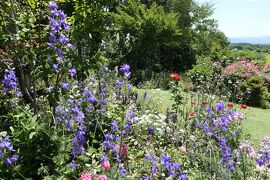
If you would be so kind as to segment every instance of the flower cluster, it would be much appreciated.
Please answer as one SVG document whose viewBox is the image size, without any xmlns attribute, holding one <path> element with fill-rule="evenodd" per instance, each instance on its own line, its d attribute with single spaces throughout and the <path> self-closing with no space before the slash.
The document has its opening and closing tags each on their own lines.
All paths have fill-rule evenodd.
<svg viewBox="0 0 270 180">
<path fill-rule="evenodd" d="M 56 120 L 59 122 L 64 122 L 66 131 L 67 130 L 70 131 L 72 130 L 72 124 L 75 122 L 79 123 L 83 123 L 85 116 L 85 115 L 82 108 L 82 101 L 81 97 L 80 99 L 69 98 L 66 103 L 62 102 L 59 102 L 58 106 L 56 108 Z"/>
<path fill-rule="evenodd" d="M 241 60 L 235 63 L 228 66 L 224 69 L 224 73 L 227 74 L 232 74 L 239 73 L 239 75 L 241 75 L 245 77 L 249 77 L 255 74 L 259 74 L 261 71 L 261 67 L 256 64 L 250 61 L 245 59 L 241 59 Z"/>
<path fill-rule="evenodd" d="M 157 164 L 157 157 L 154 153 L 153 151 L 148 152 L 150 153 L 145 154 L 145 156 L 144 160 L 146 161 L 150 161 L 151 163 L 151 172 L 152 176 L 156 174 L 158 169 Z M 145 176 L 148 177 L 148 175 Z"/>
<path fill-rule="evenodd" d="M 179 170 L 180 172 L 180 164 L 176 163 L 173 163 L 170 156 L 166 153 L 161 157 L 161 164 L 165 170 L 167 170 L 168 175 L 171 176 L 175 176 L 178 172 Z"/>
<path fill-rule="evenodd" d="M 81 98 L 77 99 L 73 98 L 69 98 L 66 102 L 60 102 L 56 108 L 56 119 L 58 124 L 62 122 L 63 124 L 64 122 L 65 130 L 66 130 L 70 132 L 74 132 L 74 139 L 72 140 L 72 144 L 73 148 L 70 155 L 73 158 L 80 154 L 84 154 L 85 150 L 84 146 L 86 142 L 86 137 L 85 139 L 86 133 L 86 127 L 82 124 L 84 123 L 85 115 L 82 108 L 82 102 L 83 100 Z M 76 164 L 73 160 L 70 164 L 71 168 L 74 169 L 76 168 Z"/>
<path fill-rule="evenodd" d="M 256 162 L 259 166 L 263 166 L 269 168 L 270 170 L 270 137 L 265 137 L 261 139 L 261 141 L 260 145 L 262 149 L 257 153 L 258 157 L 257 156 Z"/>
<path fill-rule="evenodd" d="M 219 141 L 221 150 L 222 162 L 223 167 L 229 167 L 230 171 L 233 172 L 235 171 L 234 162 L 232 158 L 232 154 L 231 149 L 228 145 L 227 147 L 227 141 L 225 137 L 223 136 L 221 136 Z"/>
<path fill-rule="evenodd" d="M 64 52 L 64 48 L 71 49 L 73 46 L 69 43 L 69 39 L 66 34 L 67 33 L 69 32 L 70 28 L 66 21 L 66 15 L 62 10 L 58 10 L 56 3 L 52 1 L 51 3 L 50 1 L 50 9 L 51 17 L 49 17 L 50 26 L 51 30 L 49 37 L 50 41 L 48 44 L 49 48 L 53 49 L 54 50 L 56 55 L 55 60 L 57 61 L 52 62 L 51 58 L 48 59 L 50 64 L 52 64 L 52 70 L 55 72 L 59 72 L 60 69 L 64 62 L 64 57 L 65 53 Z M 70 76 L 72 77 L 76 75 L 76 69 L 70 65 L 69 64 L 70 69 L 69 70 Z"/>
<path fill-rule="evenodd" d="M 9 136 L 4 136 L 6 137 L 0 137 L 0 158 L 5 160 L 3 161 L 6 166 L 10 166 L 11 165 L 19 159 L 19 156 L 18 155 L 14 155 L 10 157 L 7 157 L 9 153 L 15 152 L 14 148 L 13 147 L 13 146 L 10 141 Z"/>
<path fill-rule="evenodd" d="M 16 96 L 21 96 L 21 94 L 18 88 L 17 87 L 18 85 L 17 80 L 14 69 L 10 68 L 12 69 L 7 69 L 6 68 L 4 77 L 3 82 L 2 80 L 4 86 L 3 89 L 4 92 L 7 93 L 10 91 L 15 90 L 16 94 Z"/>
</svg>

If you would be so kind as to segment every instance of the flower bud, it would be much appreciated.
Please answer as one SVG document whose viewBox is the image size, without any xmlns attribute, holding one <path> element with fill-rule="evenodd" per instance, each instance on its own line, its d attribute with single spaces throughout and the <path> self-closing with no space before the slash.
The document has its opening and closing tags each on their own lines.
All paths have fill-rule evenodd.
<svg viewBox="0 0 270 180">
<path fill-rule="evenodd" d="M 102 167 L 103 167 L 105 171 L 109 171 L 110 169 L 110 162 L 107 160 L 102 163 Z"/>
</svg>

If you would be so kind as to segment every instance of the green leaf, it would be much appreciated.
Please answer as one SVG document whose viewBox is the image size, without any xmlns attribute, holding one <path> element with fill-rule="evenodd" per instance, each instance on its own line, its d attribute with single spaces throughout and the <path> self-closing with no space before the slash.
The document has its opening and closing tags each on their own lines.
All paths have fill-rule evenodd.
<svg viewBox="0 0 270 180">
<path fill-rule="evenodd" d="M 36 133 L 37 132 L 31 132 L 29 135 L 29 139 L 31 140 Z"/>
<path fill-rule="evenodd" d="M 5 131 L 1 132 L 0 131 L 0 136 L 5 137 L 7 134 L 7 132 Z"/>
<path fill-rule="evenodd" d="M 35 0 L 27 0 L 27 3 L 32 7 L 30 8 L 35 9 L 36 8 L 36 4 Z"/>
</svg>

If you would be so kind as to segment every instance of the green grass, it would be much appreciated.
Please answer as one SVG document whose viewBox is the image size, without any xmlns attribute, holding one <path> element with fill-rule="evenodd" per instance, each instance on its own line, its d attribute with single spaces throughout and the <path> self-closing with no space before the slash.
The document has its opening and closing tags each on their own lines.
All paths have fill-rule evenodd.
<svg viewBox="0 0 270 180">
<path fill-rule="evenodd" d="M 241 110 L 245 115 L 246 118 L 243 123 L 244 125 L 245 130 L 251 135 L 250 139 L 256 147 L 257 146 L 260 138 L 266 136 L 270 136 L 270 109 L 264 109 L 249 107 L 249 108 L 245 110 Z M 146 90 L 147 93 L 147 99 L 151 101 L 154 106 L 157 107 L 158 110 L 163 113 L 166 111 L 167 107 L 171 107 L 172 103 L 174 103 L 170 99 L 171 95 L 170 91 L 166 91 L 157 89 L 145 90 L 143 89 L 137 89 L 139 96 L 143 95 Z M 186 93 L 185 97 L 188 101 L 186 102 L 190 102 L 191 95 Z"/>
</svg>

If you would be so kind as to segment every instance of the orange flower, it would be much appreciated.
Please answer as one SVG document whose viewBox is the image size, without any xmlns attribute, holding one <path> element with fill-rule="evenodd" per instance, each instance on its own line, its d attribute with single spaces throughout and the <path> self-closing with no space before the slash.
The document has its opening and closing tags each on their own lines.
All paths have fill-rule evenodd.
<svg viewBox="0 0 270 180">
<path fill-rule="evenodd" d="M 207 103 L 204 101 L 201 102 L 202 105 L 206 105 Z"/>
<path fill-rule="evenodd" d="M 190 103 L 193 105 L 197 104 L 193 101 Z"/>
<path fill-rule="evenodd" d="M 179 80 L 181 79 L 179 74 L 175 73 L 171 73 L 170 76 L 173 80 L 177 81 L 181 81 Z"/>
<path fill-rule="evenodd" d="M 192 111 L 190 112 L 189 113 L 189 117 L 192 117 L 196 115 L 196 112 Z"/>
<path fill-rule="evenodd" d="M 234 105 L 232 103 L 228 103 L 230 104 L 227 104 L 227 107 L 231 109 L 231 107 L 232 109 Z"/>
<path fill-rule="evenodd" d="M 247 109 L 249 107 L 246 105 L 241 105 L 240 108 L 243 109 Z"/>
</svg>

